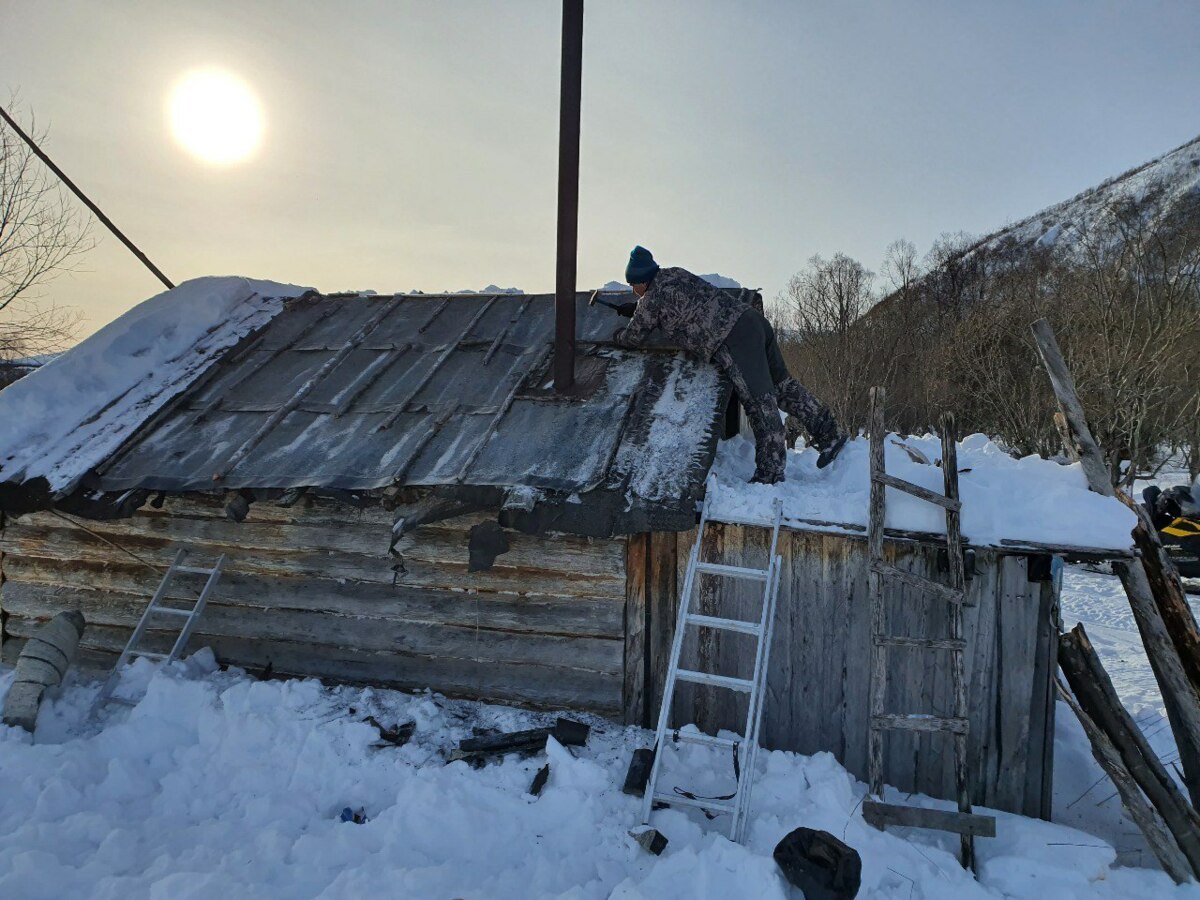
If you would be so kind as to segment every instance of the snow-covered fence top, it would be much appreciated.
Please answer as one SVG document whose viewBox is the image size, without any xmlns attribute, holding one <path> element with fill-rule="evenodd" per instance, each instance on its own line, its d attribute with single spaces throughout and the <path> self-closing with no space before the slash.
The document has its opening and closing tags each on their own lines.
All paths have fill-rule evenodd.
<svg viewBox="0 0 1200 900">
<path fill-rule="evenodd" d="M 963 537 L 972 545 L 1000 547 L 1018 545 L 1085 549 L 1115 555 L 1129 555 L 1136 516 L 1119 501 L 1090 492 L 1080 465 L 1064 465 L 1034 455 L 1016 459 L 985 436 L 977 433 L 960 441 L 958 451 Z M 792 526 L 812 530 L 863 534 L 867 521 L 869 493 L 869 443 L 864 437 L 850 442 L 834 464 L 825 470 L 816 469 L 816 451 L 789 451 L 785 483 L 771 486 L 746 484 L 753 469 L 753 445 L 741 437 L 721 445 L 713 469 L 717 482 L 715 515 L 741 520 L 769 520 L 774 498 L 783 500 L 785 516 Z M 940 493 L 943 488 L 939 439 L 933 435 L 904 437 L 889 434 L 885 454 L 888 473 Z M 940 508 L 894 489 L 888 489 L 886 528 L 909 532 L 945 534 L 944 513 Z M 928 465 L 913 458 L 922 455 L 930 461 Z"/>
<path fill-rule="evenodd" d="M 308 288 L 231 276 L 197 278 L 141 303 L 73 348 L 0 392 L 0 482 L 25 482 L 44 477 L 51 493 L 70 489 L 85 472 L 105 459 L 146 420 L 201 375 L 221 352 L 269 321 L 282 309 L 282 299 L 303 294 Z"/>
</svg>

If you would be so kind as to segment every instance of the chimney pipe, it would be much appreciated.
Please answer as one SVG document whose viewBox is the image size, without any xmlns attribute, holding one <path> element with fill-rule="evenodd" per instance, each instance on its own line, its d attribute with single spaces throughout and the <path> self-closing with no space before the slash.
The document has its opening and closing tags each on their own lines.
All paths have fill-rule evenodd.
<svg viewBox="0 0 1200 900">
<path fill-rule="evenodd" d="M 568 393 L 574 385 L 576 336 L 575 307 L 577 263 L 580 123 L 583 30 L 583 0 L 563 0 L 558 201 L 554 368 L 554 381 L 556 392 Z"/>
</svg>

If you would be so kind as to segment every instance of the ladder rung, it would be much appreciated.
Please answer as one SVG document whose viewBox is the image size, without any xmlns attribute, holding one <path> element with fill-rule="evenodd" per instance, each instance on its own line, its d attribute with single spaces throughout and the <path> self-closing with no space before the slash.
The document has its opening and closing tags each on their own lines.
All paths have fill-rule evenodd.
<svg viewBox="0 0 1200 900">
<path fill-rule="evenodd" d="M 167 658 L 167 654 L 157 652 L 137 650 L 132 650 L 129 655 L 154 660 L 163 660 Z"/>
<path fill-rule="evenodd" d="M 741 620 L 715 617 L 698 614 L 688 614 L 686 622 L 692 625 L 736 632 L 758 636 L 761 632 L 761 627 L 759 623 Z"/>
<path fill-rule="evenodd" d="M 731 801 L 711 800 L 696 800 L 673 793 L 667 794 L 656 792 L 653 797 L 653 801 L 671 805 L 688 806 L 710 811 L 733 812 L 735 806 Z"/>
<path fill-rule="evenodd" d="M 872 476 L 876 481 L 952 511 L 959 511 L 961 507 L 961 502 L 907 481 L 885 473 L 879 473 Z"/>
<path fill-rule="evenodd" d="M 748 693 L 752 691 L 754 686 L 752 681 L 738 678 L 688 670 L 678 669 L 676 673 L 677 678 L 682 681 L 709 685 Z"/>
<path fill-rule="evenodd" d="M 176 566 L 174 571 L 188 574 L 192 574 L 210 576 L 214 573 L 213 569 L 199 567 L 183 566 Z"/>
<path fill-rule="evenodd" d="M 960 651 L 966 649 L 966 641 L 958 639 L 938 639 L 883 635 L 879 635 L 874 638 L 876 646 L 891 646 L 921 648 L 926 649 Z"/>
<path fill-rule="evenodd" d="M 727 577 L 766 581 L 768 574 L 768 570 L 712 563 L 704 562 L 697 562 L 696 571 L 703 573 L 723 576 Z"/>
<path fill-rule="evenodd" d="M 195 610 L 191 609 L 184 609 L 172 607 L 168 607 L 159 605 L 152 608 L 152 613 L 160 613 L 172 615 L 187 616 L 191 616 Z"/>
<path fill-rule="evenodd" d="M 883 576 L 893 578 L 909 585 L 933 594 L 947 602 L 964 603 L 965 592 L 883 562 L 871 562 L 871 570 Z"/>
<path fill-rule="evenodd" d="M 729 748 L 734 747 L 743 742 L 741 738 L 735 739 L 723 738 L 698 732 L 691 732 L 675 731 L 670 735 L 674 741 Z"/>
<path fill-rule="evenodd" d="M 866 821 L 877 828 L 891 825 L 923 828 L 983 837 L 995 837 L 995 817 L 957 811 L 904 806 L 867 799 L 863 804 L 863 816 Z"/>
<path fill-rule="evenodd" d="M 905 730 L 931 732 L 946 732 L 958 734 L 966 734 L 968 727 L 968 720 L 964 718 L 938 716 L 922 714 L 886 714 L 872 716 L 873 727 L 897 730 Z"/>
</svg>

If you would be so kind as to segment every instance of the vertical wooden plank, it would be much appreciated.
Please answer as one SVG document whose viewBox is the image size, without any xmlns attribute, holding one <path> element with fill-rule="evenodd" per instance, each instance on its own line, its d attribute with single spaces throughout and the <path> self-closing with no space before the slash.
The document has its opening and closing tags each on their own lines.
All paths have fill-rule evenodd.
<svg viewBox="0 0 1200 900">
<path fill-rule="evenodd" d="M 626 541 L 626 599 L 624 615 L 625 644 L 624 651 L 623 718 L 624 724 L 651 727 L 649 705 L 646 701 L 646 690 L 649 655 L 648 632 L 650 608 L 647 604 L 647 587 L 648 565 L 651 537 L 649 533 L 630 535 Z"/>
<path fill-rule="evenodd" d="M 824 652 L 828 644 L 824 631 L 825 622 L 829 614 L 829 561 L 824 552 L 819 538 L 809 535 L 804 543 L 816 551 L 792 557 L 792 572 L 784 572 L 781 580 L 788 585 L 793 604 L 789 623 L 790 646 L 773 648 L 790 656 L 791 683 L 787 685 L 786 701 L 791 705 L 791 733 L 801 753 L 814 753 L 832 746 L 825 732 L 832 723 L 822 722 L 821 704 L 828 673 Z"/>
<path fill-rule="evenodd" d="M 997 800 L 1005 809 L 1024 808 L 1025 779 L 1030 753 L 1030 713 L 1034 684 L 1037 650 L 1039 601 L 1027 577 L 1027 558 L 1023 556 L 1003 556 L 1000 568 L 1003 586 L 1000 601 L 1005 607 L 999 635 L 999 654 L 1004 661 L 999 688 L 1000 719 L 999 762 L 1000 779 L 997 784 Z"/>
<path fill-rule="evenodd" d="M 799 623 L 803 606 L 817 606 L 816 598 L 798 593 L 795 580 L 796 573 L 807 563 L 802 547 L 809 536 L 801 532 L 782 530 L 779 539 L 779 551 L 782 563 L 768 675 L 765 686 L 763 702 L 764 711 L 760 739 L 762 746 L 771 749 L 796 749 L 801 752 L 802 740 L 796 721 L 800 704 L 795 699 L 802 682 L 795 669 L 795 662 L 800 652 L 797 646 L 801 634 Z"/>
<path fill-rule="evenodd" d="M 994 807 L 997 800 L 996 787 L 999 777 L 995 724 L 1000 715 L 997 685 L 1004 662 L 997 656 L 999 623 L 1002 613 L 1000 599 L 1002 589 L 998 571 L 999 555 L 989 551 L 988 564 L 976 579 L 980 584 L 979 605 L 964 612 L 977 615 L 973 645 L 969 646 L 971 665 L 968 693 L 971 710 L 969 761 L 976 785 L 975 803 Z"/>
<path fill-rule="evenodd" d="M 931 712 L 931 698 L 927 695 L 925 672 L 930 653 L 912 648 L 888 648 L 886 652 L 887 663 L 885 705 L 883 712 L 904 714 Z M 883 602 L 887 624 L 885 634 L 900 636 L 923 637 L 931 599 L 896 579 L 884 579 L 882 589 Z M 905 791 L 918 789 L 918 759 L 923 735 L 913 731 L 889 730 L 883 738 L 883 776 L 885 782 Z M 914 572 L 927 578 L 931 575 L 923 548 L 909 544 L 890 543 L 885 548 L 885 561 L 901 569 Z"/>
<path fill-rule="evenodd" d="M 846 551 L 848 542 L 827 538 L 817 538 L 817 544 L 821 549 L 817 559 L 821 564 L 820 585 L 814 585 L 813 595 L 821 597 L 821 633 L 824 643 L 820 650 L 821 671 L 814 713 L 820 717 L 819 738 L 823 746 L 832 748 L 839 757 L 844 755 L 842 719 L 844 715 L 843 679 L 839 676 L 847 664 L 846 649 L 849 636 L 848 620 L 851 598 L 849 592 Z"/>
<path fill-rule="evenodd" d="M 870 669 L 861 662 L 871 659 L 871 606 L 867 583 L 868 575 L 866 548 L 864 544 L 832 537 L 825 540 L 838 551 L 841 562 L 840 580 L 836 588 L 845 594 L 847 602 L 847 639 L 835 674 L 842 681 L 842 726 L 841 742 L 845 749 L 845 764 L 858 778 L 866 780 L 868 776 L 869 711 Z"/>
<path fill-rule="evenodd" d="M 950 654 L 946 651 L 913 649 L 910 653 L 919 669 L 915 679 L 921 684 L 921 697 L 912 709 L 937 715 L 954 715 Z M 922 793 L 943 795 L 953 790 L 953 781 L 945 778 L 947 763 L 952 768 L 953 753 L 952 738 L 942 734 L 927 733 L 917 735 L 914 788 Z M 911 599 L 919 608 L 919 636 L 934 638 L 948 637 L 951 627 L 949 605 L 930 595 L 915 590 Z M 918 572 L 933 581 L 945 584 L 946 574 L 939 569 L 937 549 L 921 546 L 911 554 Z"/>
<path fill-rule="evenodd" d="M 1022 811 L 1024 815 L 1050 820 L 1052 812 L 1052 787 L 1054 732 L 1054 678 L 1057 667 L 1058 601 L 1054 581 L 1029 585 L 1037 611 L 1036 652 L 1029 712 L 1030 723 L 1029 746 Z"/>
<path fill-rule="evenodd" d="M 647 672 L 649 721 L 656 722 L 659 713 L 676 621 L 679 600 L 678 555 L 679 536 L 669 532 L 655 532 L 650 535 L 648 547 L 647 604 L 650 613 L 647 639 L 650 646 Z"/>
</svg>

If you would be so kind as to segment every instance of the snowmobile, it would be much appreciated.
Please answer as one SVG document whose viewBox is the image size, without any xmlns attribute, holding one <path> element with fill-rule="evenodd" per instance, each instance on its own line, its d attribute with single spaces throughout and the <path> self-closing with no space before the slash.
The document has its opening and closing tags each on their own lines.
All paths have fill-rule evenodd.
<svg viewBox="0 0 1200 900">
<path fill-rule="evenodd" d="M 1156 486 L 1149 486 L 1142 491 L 1143 504 L 1168 554 L 1184 579 L 1200 579 L 1200 507 L 1188 486 L 1174 486 L 1164 491 Z M 1200 585 L 1187 585 L 1189 593 L 1200 593 Z"/>
</svg>

